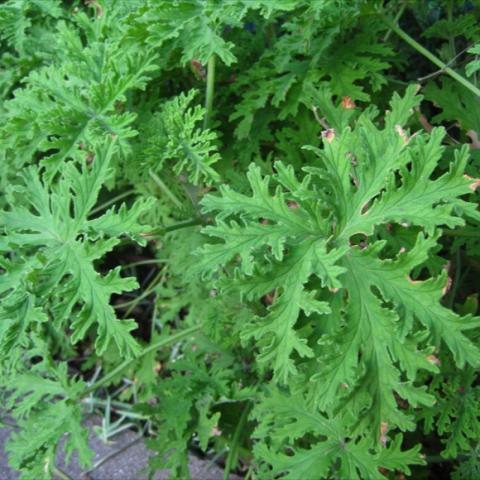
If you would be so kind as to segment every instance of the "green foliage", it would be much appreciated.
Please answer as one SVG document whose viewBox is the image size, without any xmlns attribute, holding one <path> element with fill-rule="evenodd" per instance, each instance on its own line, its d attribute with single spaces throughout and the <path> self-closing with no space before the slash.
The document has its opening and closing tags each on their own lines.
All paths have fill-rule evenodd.
<svg viewBox="0 0 480 480">
<path fill-rule="evenodd" d="M 147 412 L 156 419 L 156 423 L 162 430 L 163 434 L 149 442 L 149 446 L 160 454 L 150 460 L 150 466 L 153 470 L 167 467 L 172 469 L 172 475 L 178 477 L 188 476 L 188 448 L 189 440 L 194 434 L 198 439 L 199 447 L 206 452 L 209 439 L 213 436 L 220 420 L 220 412 L 209 414 L 209 410 L 220 397 L 229 395 L 228 378 L 230 374 L 228 370 L 231 360 L 226 352 L 221 355 L 217 355 L 214 362 L 210 362 L 209 355 L 202 351 L 201 357 L 193 351 L 186 350 L 184 358 L 176 361 L 172 366 L 172 376 L 155 387 L 159 402 L 158 407 L 140 406 L 140 411 Z M 177 396 L 180 391 L 184 393 L 181 397 Z"/>
<path fill-rule="evenodd" d="M 84 420 L 86 412 L 115 416 L 114 426 L 136 426 L 149 434 L 150 473 L 167 468 L 173 478 L 189 478 L 189 453 L 193 450 L 224 466 L 226 479 L 232 472 L 253 479 L 323 479 L 442 478 L 438 464 L 454 479 L 476 479 L 479 470 L 480 400 L 477 371 L 480 364 L 477 271 L 479 267 L 478 205 L 480 129 L 478 83 L 479 13 L 465 2 L 254 0 L 97 0 L 65 2 L 58 0 L 6 0 L 0 7 L 0 360 L 1 397 L 6 413 L 18 424 L 6 447 L 10 464 L 25 480 L 54 477 L 59 453 L 89 469 L 93 457 Z"/>
<path fill-rule="evenodd" d="M 425 95 L 427 99 L 438 102 L 442 109 L 441 112 L 434 116 L 432 120 L 439 123 L 447 121 L 449 122 L 456 121 L 463 130 L 467 132 L 476 132 L 480 130 L 480 120 L 477 108 L 469 108 L 475 106 L 479 103 L 478 97 L 462 87 L 457 88 L 453 88 L 453 82 L 449 79 L 444 79 L 440 85 L 432 84 L 425 89 Z"/>
<path fill-rule="evenodd" d="M 274 369 L 274 379 L 286 385 L 299 373 L 311 378 L 304 388 L 314 405 L 328 413 L 342 412 L 358 419 L 353 430 L 363 435 L 367 432 L 375 442 L 384 423 L 407 431 L 416 427 L 410 416 L 401 410 L 396 400 L 396 394 L 413 406 L 434 404 L 434 398 L 416 384 L 417 370 L 438 370 L 428 360 L 428 353 L 444 344 L 451 351 L 458 367 L 480 365 L 480 352 L 464 333 L 479 324 L 471 317 L 461 318 L 440 304 L 446 276 L 415 281 L 411 276 L 414 269 L 425 262 L 437 239 L 434 229 L 445 224 L 454 227 L 465 223 L 455 214 L 453 201 L 456 196 L 469 193 L 471 180 L 462 176 L 467 159 L 467 149 L 460 151 L 450 170 L 438 178 L 429 179 L 441 157 L 443 132 L 435 129 L 428 137 L 420 134 L 411 139 L 403 128 L 411 109 L 419 100 L 411 86 L 403 98 L 394 96 L 384 129 L 378 129 L 368 116 L 360 116 L 353 127 L 334 132 L 321 149 L 312 147 L 321 161 L 305 168 L 308 173 L 299 180 L 292 169 L 279 162 L 274 165 L 275 175 L 262 177 L 258 168 L 252 167 L 248 174 L 253 196 L 236 193 L 227 186 L 220 189 L 221 197 L 207 195 L 202 202 L 205 212 L 218 211 L 218 226 L 207 227 L 204 232 L 223 241 L 206 247 L 198 254 L 209 270 L 231 265 L 232 280 L 218 280 L 229 289 L 235 288 L 245 300 L 254 301 L 273 291 L 275 300 L 264 317 L 253 316 L 241 334 L 244 341 L 254 339 L 259 351 L 256 361 Z M 383 256 L 389 240 L 375 238 L 375 229 L 391 222 L 422 227 L 426 233 L 417 233 L 417 240 L 410 250 L 397 252 L 392 258 Z M 301 478 L 306 472 L 294 471 L 291 478 Z M 363 237 L 361 242 L 353 240 L 359 235 Z"/>
<path fill-rule="evenodd" d="M 219 180 L 219 176 L 211 166 L 221 158 L 214 143 L 217 138 L 215 131 L 203 130 L 198 126 L 205 116 L 205 109 L 198 105 L 192 108 L 190 105 L 195 97 L 196 92 L 192 90 L 186 95 L 182 94 L 168 101 L 161 107 L 160 111 L 154 114 L 141 135 L 145 139 L 142 143 L 142 153 L 145 159 L 143 167 L 145 172 L 151 170 L 157 172 L 168 167 L 173 170 L 175 175 L 180 175 L 185 171 L 190 182 L 197 186 L 202 179 L 207 184 Z M 169 166 L 167 162 L 176 162 Z"/>
<path fill-rule="evenodd" d="M 23 335 L 29 335 L 29 321 L 37 323 L 36 316 L 35 297 L 40 303 L 55 308 L 57 328 L 62 328 L 67 320 L 70 325 L 72 343 L 76 343 L 84 338 L 90 328 L 95 324 L 97 329 L 95 347 L 99 355 L 105 351 L 110 342 L 114 341 L 122 355 L 138 354 L 138 345 L 129 333 L 136 326 L 133 321 L 118 321 L 109 302 L 111 294 L 136 289 L 136 281 L 131 278 L 122 278 L 118 269 L 112 270 L 105 276 L 99 275 L 93 262 L 118 244 L 120 234 L 135 236 L 142 232 L 144 227 L 139 225 L 138 218 L 149 203 L 139 202 L 128 213 L 124 205 L 117 211 L 113 208 L 97 218 L 89 219 L 88 216 L 97 199 L 99 190 L 113 173 L 109 167 L 114 143 L 110 142 L 96 148 L 90 168 L 85 162 L 80 170 L 70 162 L 65 164 L 62 177 L 54 187 L 49 188 L 36 167 L 29 167 L 22 176 L 23 184 L 13 186 L 9 193 L 12 210 L 3 212 L 1 219 L 5 232 L 3 251 L 13 250 L 16 254 L 7 265 L 2 281 L 3 290 L 6 294 L 2 307 L 3 326 L 4 330 L 3 340 L 10 348 L 1 352 L 7 359 L 15 345 L 12 340 L 21 341 Z M 24 199 L 20 207 L 17 203 L 18 195 Z M 40 316 L 40 322 L 46 321 L 44 312 Z M 17 314 L 23 310 L 29 313 L 25 316 Z"/>
<path fill-rule="evenodd" d="M 466 72 L 467 76 L 471 76 L 480 69 L 480 60 L 472 60 L 466 67 Z M 478 44 L 468 50 L 469 53 L 473 54 L 478 56 L 480 53 L 480 44 Z"/>
<path fill-rule="evenodd" d="M 32 70 L 28 77 L 26 88 L 16 90 L 14 98 L 6 102 L 5 111 L 6 128 L 2 132 L 2 148 L 7 162 L 11 160 L 12 166 L 19 168 L 32 161 L 36 154 L 42 153 L 41 164 L 46 166 L 49 179 L 55 174 L 67 159 L 82 157 L 82 147 L 93 145 L 108 135 L 116 136 L 122 152 L 128 151 L 128 141 L 136 132 L 130 127 L 136 115 L 123 108 L 130 90 L 144 88 L 151 72 L 156 68 L 154 64 L 155 58 L 148 49 L 140 49 L 138 44 L 130 47 L 124 39 L 126 34 L 120 25 L 113 38 L 106 41 L 108 31 L 105 25 L 91 26 L 87 15 L 82 12 L 75 16 L 73 26 L 61 21 L 57 25 L 58 33 L 55 38 L 54 49 L 54 63 Z M 82 43 L 82 36 L 87 36 L 89 42 L 86 48 Z"/>
<path fill-rule="evenodd" d="M 10 396 L 9 405 L 18 423 L 20 430 L 12 435 L 11 442 L 7 448 L 10 455 L 10 464 L 15 468 L 22 471 L 25 479 L 36 477 L 42 478 L 53 473 L 55 464 L 57 447 L 62 437 L 66 437 L 62 447 L 65 454 L 66 462 L 70 461 L 73 452 L 78 452 L 79 464 L 87 467 L 90 463 L 93 455 L 87 443 L 88 431 L 82 425 L 82 412 L 80 406 L 67 400 L 53 401 L 57 396 L 74 397 L 84 388 L 84 383 L 80 381 L 71 381 L 68 377 L 67 367 L 64 362 L 57 367 L 49 366 L 50 379 L 30 373 L 24 373 L 15 377 L 15 395 Z"/>
<path fill-rule="evenodd" d="M 259 423 L 254 435 L 263 440 L 256 447 L 256 453 L 260 459 L 274 468 L 265 472 L 266 477 L 287 472 L 286 478 L 328 478 L 333 464 L 336 478 L 362 479 L 364 478 L 379 479 L 385 478 L 378 468 L 404 471 L 409 474 L 408 464 L 422 464 L 418 448 L 406 451 L 400 451 L 402 440 L 401 435 L 397 436 L 387 448 L 382 448 L 372 453 L 367 440 L 349 441 L 341 420 L 324 416 L 310 407 L 301 396 L 287 397 L 275 391 L 272 396 L 265 399 L 255 412 Z M 309 449 L 294 447 L 294 442 L 309 434 L 324 438 Z M 278 446 L 283 444 L 291 445 L 291 454 L 278 453 Z M 267 448 L 263 442 L 268 439 Z"/>
<path fill-rule="evenodd" d="M 352 11 L 352 19 L 343 12 L 340 19 L 336 14 L 312 25 L 312 15 L 318 15 L 320 19 L 324 9 L 319 12 L 311 12 L 315 7 L 305 5 L 300 18 L 294 22 L 284 22 L 285 34 L 278 36 L 271 48 L 267 49 L 253 66 L 241 74 L 237 83 L 244 93 L 229 120 L 240 120 L 234 134 L 239 139 L 250 137 L 254 119 L 260 110 L 269 107 L 273 109 L 281 120 L 296 115 L 301 104 L 308 104 L 308 98 L 306 94 L 310 88 L 328 79 L 329 88 L 334 95 L 349 96 L 354 100 L 368 101 L 370 96 L 362 84 L 367 84 L 375 92 L 386 82 L 383 73 L 389 66 L 387 59 L 393 52 L 387 45 L 376 44 L 372 50 L 372 40 L 377 34 L 378 24 L 367 20 L 363 32 L 352 39 L 344 38 L 345 33 L 340 26 L 343 22 L 351 28 L 356 16 Z M 305 38 L 305 28 L 309 29 L 310 38 Z M 253 84 L 257 85 L 254 90 L 249 87 Z M 323 35 L 315 35 L 320 29 Z"/>
</svg>

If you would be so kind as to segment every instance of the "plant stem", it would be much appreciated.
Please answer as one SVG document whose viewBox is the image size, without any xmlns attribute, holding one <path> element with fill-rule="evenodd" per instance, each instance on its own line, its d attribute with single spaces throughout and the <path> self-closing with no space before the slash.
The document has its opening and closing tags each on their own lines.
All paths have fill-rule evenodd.
<svg viewBox="0 0 480 480">
<path fill-rule="evenodd" d="M 155 289 L 158 285 L 161 279 L 164 274 L 164 270 L 160 270 L 148 286 L 142 293 L 132 300 L 115 306 L 115 308 L 123 308 L 128 307 L 127 311 L 124 313 L 123 318 L 127 318 L 135 308 L 141 300 L 147 297 L 154 292 Z"/>
<path fill-rule="evenodd" d="M 403 3 L 397 13 L 397 14 L 394 19 L 394 23 L 397 24 L 403 13 L 406 7 L 406 5 L 407 4 Z M 392 32 L 392 30 L 390 27 L 389 29 L 386 33 L 383 39 L 384 42 L 386 42 L 390 36 Z"/>
<path fill-rule="evenodd" d="M 449 67 L 436 56 L 420 44 L 403 30 L 396 23 L 391 21 L 388 17 L 381 13 L 380 15 L 383 21 L 388 27 L 407 43 L 437 66 L 443 71 L 476 95 L 480 97 L 480 90 L 474 85 L 462 76 Z"/>
<path fill-rule="evenodd" d="M 455 39 L 454 35 L 450 34 L 448 38 L 449 44 L 450 54 L 451 59 L 455 59 L 456 55 L 455 43 Z M 449 23 L 452 23 L 453 19 L 453 0 L 449 0 L 447 7 L 447 18 Z M 454 60 L 453 61 L 454 64 Z"/>
<path fill-rule="evenodd" d="M 207 70 L 206 89 L 205 114 L 203 127 L 204 129 L 208 128 L 209 122 L 212 112 L 214 92 L 215 76 L 215 56 L 213 53 L 208 60 Z"/>
<path fill-rule="evenodd" d="M 193 219 L 184 221 L 176 223 L 177 224 L 170 225 L 163 228 L 163 232 L 166 233 L 171 232 L 176 230 L 204 224 L 204 222 L 202 218 L 195 218 Z"/>
<path fill-rule="evenodd" d="M 480 237 L 480 233 L 477 229 L 471 228 L 473 229 L 461 228 L 463 229 L 453 230 L 445 229 L 442 231 L 442 235 L 454 237 L 459 237 L 476 238 Z"/>
<path fill-rule="evenodd" d="M 95 214 L 101 211 L 120 200 L 129 196 L 135 193 L 135 191 L 133 190 L 129 190 L 118 195 L 109 200 L 95 208 L 89 213 L 90 216 Z"/>
<path fill-rule="evenodd" d="M 474 43 L 471 43 L 455 55 L 455 57 L 451 58 L 445 65 L 450 66 L 454 64 L 457 59 L 473 46 L 474 46 Z M 443 69 L 440 69 L 435 71 L 417 79 L 420 83 L 430 78 L 440 75 L 443 71 Z"/>
<path fill-rule="evenodd" d="M 121 265 L 121 268 L 124 269 L 131 268 L 139 266 L 155 264 L 156 265 L 161 264 L 168 263 L 168 259 L 145 259 L 147 260 L 142 260 L 134 262 L 127 264 Z"/>
<path fill-rule="evenodd" d="M 149 174 L 152 179 L 160 189 L 161 191 L 167 195 L 167 196 L 177 208 L 182 208 L 182 204 L 178 198 L 171 191 L 152 169 L 150 169 Z"/>
<path fill-rule="evenodd" d="M 198 225 L 203 225 L 205 221 L 201 218 L 194 218 L 192 219 L 183 221 L 167 226 L 159 227 L 147 233 L 143 234 L 143 236 L 153 236 L 160 235 L 177 230 L 190 227 Z"/>
<path fill-rule="evenodd" d="M 63 470 L 56 466 L 54 466 L 53 469 L 54 473 L 59 479 L 64 480 L 73 480 L 72 477 L 65 472 Z"/>
<path fill-rule="evenodd" d="M 162 339 L 148 346 L 136 357 L 125 360 L 119 365 L 99 380 L 86 388 L 78 395 L 77 399 L 84 398 L 102 386 L 109 383 L 113 379 L 120 373 L 127 368 L 133 363 L 137 361 L 144 356 L 150 353 L 168 345 L 179 341 L 195 333 L 201 329 L 204 325 L 199 324 Z"/>
<path fill-rule="evenodd" d="M 250 409 L 250 401 L 245 406 L 243 410 L 232 439 L 231 447 L 228 454 L 225 467 L 224 474 L 224 480 L 228 480 L 232 470 L 236 465 L 238 457 L 238 452 L 241 434 L 243 433 Z"/>
<path fill-rule="evenodd" d="M 124 452 L 140 441 L 144 438 L 143 434 L 138 434 L 134 439 L 118 449 L 108 454 L 102 458 L 98 460 L 95 464 L 84 473 L 84 475 L 88 475 L 105 463 L 115 457 Z"/>
</svg>

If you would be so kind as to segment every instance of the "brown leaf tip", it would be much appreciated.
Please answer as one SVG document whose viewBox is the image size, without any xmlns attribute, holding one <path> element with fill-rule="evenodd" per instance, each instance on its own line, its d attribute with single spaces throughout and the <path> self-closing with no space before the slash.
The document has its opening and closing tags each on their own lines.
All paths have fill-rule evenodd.
<svg viewBox="0 0 480 480">
<path fill-rule="evenodd" d="M 437 366 L 439 366 L 441 365 L 441 361 L 436 356 L 432 354 L 433 355 L 428 355 L 426 358 L 429 362 Z"/>
<path fill-rule="evenodd" d="M 384 448 L 385 447 L 386 447 L 387 440 L 388 424 L 387 422 L 383 421 L 382 421 L 380 425 L 380 442 Z"/>
<path fill-rule="evenodd" d="M 322 139 L 323 139 L 329 143 L 333 143 L 332 142 L 335 138 L 335 130 L 333 129 L 329 129 L 322 131 L 321 136 L 322 134 Z"/>
<path fill-rule="evenodd" d="M 452 279 L 449 275 L 447 278 L 447 281 L 443 289 L 442 290 L 442 296 L 446 295 L 449 291 L 452 285 Z"/>
<path fill-rule="evenodd" d="M 472 181 L 469 186 L 469 188 L 473 191 L 475 191 L 480 185 L 480 178 L 475 178 L 471 177 L 468 175 L 464 175 L 464 177 L 468 180 Z"/>
<path fill-rule="evenodd" d="M 342 108 L 347 109 L 352 109 L 356 108 L 356 104 L 355 103 L 350 96 L 343 96 L 341 104 Z"/>
<path fill-rule="evenodd" d="M 396 125 L 395 127 L 395 131 L 399 134 L 403 141 L 403 143 L 408 143 L 409 139 L 409 138 L 405 131 L 400 125 Z"/>
</svg>

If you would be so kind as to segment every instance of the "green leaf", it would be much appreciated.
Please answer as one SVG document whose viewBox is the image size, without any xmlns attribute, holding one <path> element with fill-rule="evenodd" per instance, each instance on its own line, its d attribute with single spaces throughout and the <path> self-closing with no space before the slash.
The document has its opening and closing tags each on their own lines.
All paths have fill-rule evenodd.
<svg viewBox="0 0 480 480">
<path fill-rule="evenodd" d="M 313 352 L 293 329 L 303 306 L 310 315 L 313 296 L 304 295 L 304 285 L 312 274 L 317 276 L 323 285 L 336 289 L 341 285 L 337 279 L 344 269 L 334 266 L 342 251 L 327 252 L 325 240 L 314 240 L 313 235 L 317 222 L 300 209 L 288 205 L 288 199 L 278 186 L 273 197 L 269 192 L 270 178 L 261 179 L 259 168 L 252 166 L 247 174 L 253 192 L 251 197 L 237 193 L 226 187 L 221 188 L 221 197 L 207 196 L 202 202 L 205 212 L 220 209 L 219 219 L 239 213 L 244 225 L 233 222 L 228 226 L 222 222 L 216 226 L 204 228 L 204 233 L 224 240 L 223 244 L 208 245 L 199 252 L 200 266 L 210 269 L 222 266 L 239 255 L 242 263 L 241 271 L 246 277 L 238 281 L 236 285 L 249 300 L 254 300 L 275 290 L 277 299 L 270 308 L 267 316 L 254 318 L 241 334 L 245 342 L 251 338 L 257 339 L 261 350 L 258 360 L 262 363 L 274 366 L 275 377 L 284 382 L 297 371 L 290 358 L 293 352 L 303 357 L 311 357 Z M 253 255 L 258 258 L 257 252 L 264 250 L 265 243 L 271 246 L 274 260 L 264 272 L 253 272 Z M 299 186 L 279 162 L 276 167 L 280 173 L 275 179 L 279 182 Z M 275 223 L 258 223 L 260 219 L 266 219 Z M 319 308 L 317 303 L 316 310 L 326 312 L 326 307 Z M 289 253 L 284 255 L 284 249 Z"/>
<path fill-rule="evenodd" d="M 209 409 L 209 405 L 206 405 L 199 408 L 199 418 L 197 430 L 198 431 L 199 443 L 200 448 L 204 451 L 206 451 L 208 447 L 208 443 L 210 439 L 214 434 L 214 430 L 218 427 L 218 423 L 220 418 L 220 414 L 219 412 L 212 414 L 209 418 L 208 413 Z"/>
<path fill-rule="evenodd" d="M 369 449 L 364 440 L 356 442 L 347 438 L 345 427 L 340 417 L 328 418 L 309 406 L 299 395 L 287 395 L 272 391 L 270 397 L 265 398 L 257 408 L 254 413 L 259 423 L 254 435 L 259 439 L 267 439 L 267 447 L 264 442 L 256 444 L 255 449 L 256 457 L 271 465 L 272 469 L 267 471 L 264 478 L 269 478 L 268 475 L 281 475 L 281 478 L 293 479 L 304 478 L 328 478 L 337 475 L 341 478 L 356 479 L 370 478 L 380 480 L 384 477 L 379 468 L 390 468 L 410 473 L 408 464 L 423 464 L 418 447 L 407 451 L 400 452 L 402 437 L 398 435 L 391 445 L 374 450 Z M 310 448 L 300 448 L 301 440 L 308 435 L 314 435 L 317 439 Z M 288 455 L 277 449 L 279 444 L 286 445 L 290 452 Z"/>
<path fill-rule="evenodd" d="M 69 463 L 74 452 L 78 453 L 78 461 L 81 466 L 90 467 L 93 454 L 88 445 L 88 431 L 82 424 L 81 406 L 68 399 L 76 397 L 85 386 L 84 382 L 68 379 L 67 365 L 63 363 L 57 366 L 48 365 L 46 361 L 34 367 L 34 371 L 15 376 L 15 389 L 9 399 L 9 406 L 20 430 L 11 434 L 7 444 L 10 465 L 21 472 L 21 478 L 27 480 L 38 474 L 42 479 L 52 475 L 61 439 L 64 439 L 63 447 L 66 463 Z"/>
<path fill-rule="evenodd" d="M 162 46 L 169 41 L 173 41 L 173 47 L 182 48 L 182 55 L 181 60 L 184 64 L 196 58 L 201 64 L 206 64 L 212 55 L 217 55 L 227 67 L 238 60 L 232 51 L 235 44 L 223 39 L 221 35 L 222 30 L 227 23 L 238 23 L 249 8 L 242 1 L 235 4 L 228 3 L 224 5 L 201 0 L 157 1 L 150 3 L 148 12 L 142 19 L 148 30 L 150 43 L 157 46 Z"/>
<path fill-rule="evenodd" d="M 395 94 L 383 128 L 377 127 L 370 111 L 360 114 L 352 127 L 345 126 L 323 142 L 322 148 L 312 147 L 318 157 L 317 164 L 305 168 L 306 176 L 299 178 L 281 162 L 274 164 L 275 174 L 262 177 L 259 166 L 251 165 L 247 175 L 252 195 L 237 192 L 227 186 L 219 187 L 220 197 L 210 193 L 202 201 L 204 213 L 217 212 L 216 225 L 204 228 L 204 232 L 217 240 L 199 251 L 199 265 L 225 293 L 237 292 L 242 303 L 250 302 L 251 319 L 240 327 L 244 345 L 253 339 L 258 350 L 257 359 L 261 367 L 273 369 L 273 381 L 289 386 L 301 374 L 311 379 L 306 390 L 311 403 L 332 415 L 342 409 L 354 418 L 352 432 L 362 435 L 374 444 L 380 442 L 382 425 L 412 431 L 415 426 L 411 413 L 400 408 L 398 398 L 405 400 L 414 408 L 434 404 L 434 398 L 417 382 L 421 371 L 435 373 L 439 370 L 430 359 L 434 350 L 448 347 L 458 367 L 480 365 L 480 352 L 467 332 L 479 325 L 478 319 L 467 316 L 462 318 L 441 304 L 446 281 L 445 274 L 420 280 L 415 279 L 438 240 L 437 227 L 462 225 L 463 221 L 454 206 L 458 198 L 470 192 L 473 180 L 463 174 L 469 155 L 464 147 L 458 152 L 447 173 L 440 175 L 435 174 L 442 155 L 443 129 L 434 129 L 430 135 L 419 133 L 411 137 L 403 127 L 419 100 L 415 86 L 410 86 L 402 97 Z M 392 223 L 410 229 L 417 243 L 378 241 L 376 232 Z M 335 107 L 330 103 L 330 117 L 335 117 Z"/>
<path fill-rule="evenodd" d="M 469 78 L 470 77 L 476 72 L 480 69 L 480 60 L 477 59 L 470 62 L 466 65 L 466 74 Z M 476 45 L 468 50 L 468 54 L 469 53 L 476 55 L 480 55 L 480 44 L 476 44 Z"/>
<path fill-rule="evenodd" d="M 136 115 L 129 111 L 122 111 L 128 91 L 144 89 L 153 71 L 157 69 L 155 63 L 156 57 L 148 49 L 133 45 L 125 39 L 124 27 L 119 25 L 116 34 L 107 42 L 102 43 L 92 37 L 92 26 L 86 14 L 79 14 L 77 27 L 59 22 L 58 35 L 54 40 L 58 51 L 49 65 L 33 70 L 25 80 L 26 86 L 16 90 L 15 97 L 6 103 L 5 126 L 1 131 L 2 143 L 1 151 L 5 153 L 10 169 L 15 166 L 19 168 L 32 161 L 36 153 L 42 154 L 41 164 L 47 168 L 46 176 L 50 181 L 67 160 L 84 157 L 83 148 L 104 141 L 107 136 L 117 138 L 122 153 L 129 153 L 129 139 L 137 133 L 131 126 Z M 107 13 L 104 24 L 108 24 L 118 13 L 117 9 L 105 9 Z M 87 45 L 83 46 L 83 38 L 87 38 Z"/>
<path fill-rule="evenodd" d="M 181 94 L 165 102 L 158 113 L 154 115 L 145 132 L 141 133 L 147 137 L 142 146 L 142 156 L 144 157 L 145 167 L 150 166 L 154 172 L 168 167 L 173 168 L 173 172 L 178 176 L 186 173 L 190 182 L 196 185 L 203 180 L 208 184 L 219 180 L 219 175 L 211 166 L 220 160 L 216 145 L 217 137 L 216 133 L 208 129 L 202 129 L 199 123 L 204 119 L 205 109 L 199 105 L 190 106 L 197 93 L 194 89 L 185 94 Z"/>
<path fill-rule="evenodd" d="M 24 301 L 21 292 L 35 297 L 36 312 L 41 307 L 46 315 L 49 297 L 56 299 L 56 309 L 62 322 L 71 319 L 72 342 L 77 342 L 85 337 L 93 325 L 97 327 L 96 349 L 98 353 L 104 352 L 112 341 L 124 355 L 135 355 L 138 351 L 138 345 L 129 332 L 137 326 L 132 320 L 119 321 L 109 300 L 112 294 L 135 289 L 137 285 L 135 279 L 121 278 L 119 269 L 112 270 L 104 277 L 97 272 L 94 263 L 118 243 L 120 234 L 133 236 L 143 229 L 137 224 L 139 216 L 150 204 L 143 202 L 133 208 L 129 214 L 124 206 L 118 214 L 111 210 L 95 220 L 88 220 L 88 214 L 96 203 L 101 187 L 109 178 L 112 172 L 109 166 L 114 150 L 113 141 L 96 148 L 95 159 L 89 167 L 85 162 L 80 170 L 71 163 L 66 165 L 63 176 L 58 184 L 51 187 L 43 180 L 37 168 L 31 167 L 22 176 L 23 184 L 13 188 L 11 194 L 15 197 L 22 194 L 25 206 L 12 206 L 12 210 L 3 212 L 1 218 L 8 244 L 22 251 L 26 259 L 22 274 L 7 274 L 6 283 L 10 277 L 10 298 L 14 298 L 18 309 Z M 9 328 L 23 331 L 27 317 L 15 320 Z M 43 282 L 29 284 L 29 279 L 41 275 Z"/>
<path fill-rule="evenodd" d="M 446 122 L 452 122 L 459 123 L 460 127 L 466 132 L 472 130 L 475 132 L 480 132 L 480 116 L 478 108 L 480 100 L 475 94 L 452 80 L 443 78 L 440 85 L 432 82 L 428 84 L 424 90 L 425 98 L 433 102 L 441 108 L 441 111 L 432 118 L 432 122 L 439 124 Z"/>
<path fill-rule="evenodd" d="M 79 453 L 79 463 L 85 467 L 90 466 L 93 454 L 88 445 L 88 430 L 81 426 L 81 411 L 78 405 L 69 404 L 65 401 L 60 401 L 53 404 L 49 404 L 39 411 L 29 417 L 27 421 L 19 420 L 20 433 L 13 433 L 7 445 L 10 466 L 22 472 L 21 478 L 26 480 L 31 479 L 33 474 L 37 478 L 45 478 L 46 474 L 52 475 L 56 457 L 56 446 L 62 438 L 66 436 L 64 447 L 67 455 L 66 459 L 67 464 L 74 450 Z"/>
</svg>

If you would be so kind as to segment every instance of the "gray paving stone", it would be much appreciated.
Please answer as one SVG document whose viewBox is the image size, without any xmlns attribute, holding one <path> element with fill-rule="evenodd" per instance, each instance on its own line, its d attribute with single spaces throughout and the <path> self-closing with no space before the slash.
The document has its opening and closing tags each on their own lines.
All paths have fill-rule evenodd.
<svg viewBox="0 0 480 480">
<path fill-rule="evenodd" d="M 8 428 L 0 428 L 0 480 L 16 480 L 19 476 L 15 473 L 8 467 L 8 463 L 5 451 L 5 444 L 8 439 L 12 429 Z"/>
<path fill-rule="evenodd" d="M 132 431 L 126 431 L 117 435 L 106 444 L 93 432 L 93 427 L 98 420 L 89 420 L 90 431 L 89 442 L 95 454 L 94 463 L 129 445 L 130 446 L 118 454 L 110 458 L 100 466 L 90 473 L 86 474 L 80 469 L 74 458 L 69 465 L 65 465 L 61 456 L 57 460 L 57 465 L 74 480 L 147 480 L 146 469 L 150 453 L 141 439 L 137 440 L 138 434 Z M 223 480 L 223 472 L 218 466 L 208 461 L 202 460 L 192 455 L 190 459 L 190 471 L 192 480 Z M 0 480 L 18 480 L 18 474 L 9 468 L 4 446 L 13 428 L 0 428 Z M 156 473 L 155 480 L 164 480 L 168 478 L 168 471 L 162 471 Z M 231 476 L 231 480 L 240 480 L 235 476 Z"/>
</svg>

